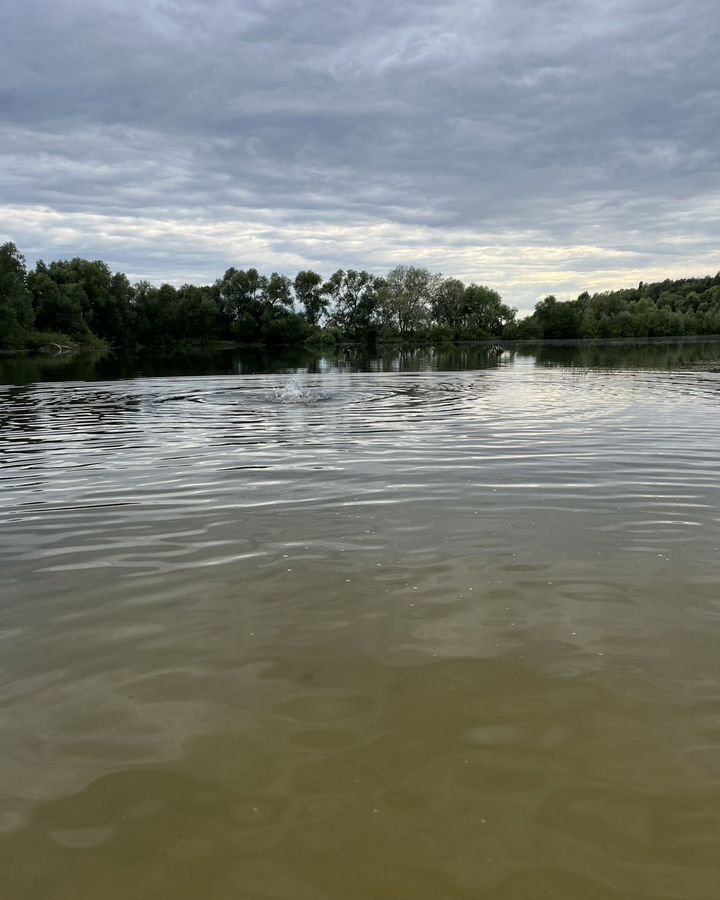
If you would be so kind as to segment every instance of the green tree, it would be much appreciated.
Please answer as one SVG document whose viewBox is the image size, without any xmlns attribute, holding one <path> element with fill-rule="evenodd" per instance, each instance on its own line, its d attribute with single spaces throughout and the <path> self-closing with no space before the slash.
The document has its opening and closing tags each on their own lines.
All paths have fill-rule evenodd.
<svg viewBox="0 0 720 900">
<path fill-rule="evenodd" d="M 383 281 L 382 289 L 379 293 L 379 313 L 383 324 L 402 338 L 413 337 L 429 322 L 434 295 L 443 276 L 433 275 L 426 269 L 410 266 L 397 266 L 390 271 Z"/>
<path fill-rule="evenodd" d="M 74 283 L 59 283 L 50 273 L 50 269 L 42 261 L 38 261 L 35 270 L 28 275 L 28 284 L 32 293 L 35 310 L 35 322 L 37 329 L 58 332 L 75 337 L 87 337 L 89 333 L 83 314 L 83 308 L 87 301 L 82 287 Z"/>
<path fill-rule="evenodd" d="M 26 280 L 27 274 L 25 259 L 13 243 L 8 242 L 0 246 L 0 347 L 11 349 L 22 346 L 34 319 L 31 295 L 27 288 Z"/>
<path fill-rule="evenodd" d="M 270 277 L 266 279 L 265 286 L 261 296 L 262 307 L 260 325 L 260 337 L 263 342 L 284 344 L 300 342 L 307 333 L 307 324 L 303 316 L 292 311 L 293 298 L 292 293 L 292 283 L 288 277 L 273 272 Z"/>
<path fill-rule="evenodd" d="M 577 338 L 580 333 L 580 323 L 579 318 L 582 314 L 583 310 L 577 301 L 559 302 L 554 295 L 549 295 L 536 304 L 535 311 L 532 317 L 538 322 L 543 337 L 551 339 L 562 339 Z"/>
<path fill-rule="evenodd" d="M 273 272 L 270 277 L 265 279 L 264 289 L 261 295 L 261 301 L 265 307 L 274 311 L 291 308 L 293 301 L 292 294 L 292 283 L 288 277 L 277 273 Z"/>
<path fill-rule="evenodd" d="M 463 282 L 454 278 L 442 278 L 434 291 L 431 303 L 431 316 L 438 325 L 447 327 L 456 333 L 463 327 L 465 316 L 465 286 Z"/>
<path fill-rule="evenodd" d="M 379 293 L 383 284 L 382 280 L 366 271 L 346 270 L 337 270 L 323 287 L 323 292 L 329 296 L 332 307 L 330 325 L 339 327 L 348 339 L 374 341 L 377 336 L 379 321 Z"/>
<path fill-rule="evenodd" d="M 135 339 L 142 347 L 167 350 L 171 348 L 176 341 L 184 336 L 184 324 L 177 291 L 174 286 L 166 283 L 157 288 L 145 281 L 134 285 L 132 305 L 134 318 Z"/>
<path fill-rule="evenodd" d="M 296 275 L 293 285 L 296 300 L 302 305 L 305 317 L 308 323 L 313 326 L 318 326 L 326 313 L 330 298 L 323 291 L 322 287 L 323 283 L 322 278 L 319 274 L 311 270 L 303 270 Z"/>
<path fill-rule="evenodd" d="M 515 318 L 516 310 L 502 303 L 501 295 L 496 291 L 486 286 L 473 284 L 466 287 L 463 302 L 463 326 L 476 337 L 482 337 L 501 336 L 506 325 L 510 324 Z"/>
<path fill-rule="evenodd" d="M 244 340 L 255 340 L 260 336 L 264 301 L 267 284 L 267 279 L 259 274 L 256 269 L 240 270 L 231 267 L 217 283 L 220 313 L 228 335 Z"/>
<path fill-rule="evenodd" d="M 206 343 L 214 337 L 217 325 L 218 313 L 218 308 L 210 288 L 186 284 L 178 289 L 174 306 L 174 326 L 176 339 L 186 342 L 195 342 Z"/>
</svg>

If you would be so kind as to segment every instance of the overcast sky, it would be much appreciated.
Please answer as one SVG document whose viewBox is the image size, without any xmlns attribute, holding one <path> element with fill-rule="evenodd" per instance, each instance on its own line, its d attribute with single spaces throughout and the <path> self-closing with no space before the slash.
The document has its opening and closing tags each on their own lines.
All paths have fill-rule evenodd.
<svg viewBox="0 0 720 900">
<path fill-rule="evenodd" d="M 367 268 L 380 273 L 401 262 L 491 285 L 523 312 L 550 291 L 563 297 L 665 277 L 716 273 L 720 268 L 720 13 L 717 0 L 364 0 L 5 0 L 0 10 L 0 241 L 13 240 L 31 262 L 78 255 L 102 259 L 134 280 L 210 283 L 230 265 L 289 273 L 311 266 L 326 276 L 338 268 Z"/>
</svg>

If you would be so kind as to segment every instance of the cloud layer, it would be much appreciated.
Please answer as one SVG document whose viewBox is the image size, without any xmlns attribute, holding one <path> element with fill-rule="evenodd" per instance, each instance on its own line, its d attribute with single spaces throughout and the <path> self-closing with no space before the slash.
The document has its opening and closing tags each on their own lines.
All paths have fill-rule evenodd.
<svg viewBox="0 0 720 900">
<path fill-rule="evenodd" d="M 486 0 L 332 3 L 327 0 L 157 0 L 141 3 L 11 0 L 0 27 L 4 77 L 0 87 L 0 239 L 13 239 L 31 260 L 79 254 L 103 259 L 134 277 L 181 282 L 214 280 L 229 264 L 289 272 L 309 265 L 326 274 L 343 265 L 383 271 L 400 261 L 491 284 L 524 311 L 547 291 L 565 295 L 661 277 L 720 270 L 720 62 L 716 0 L 603 0 L 518 0 L 511 4 Z"/>
</svg>

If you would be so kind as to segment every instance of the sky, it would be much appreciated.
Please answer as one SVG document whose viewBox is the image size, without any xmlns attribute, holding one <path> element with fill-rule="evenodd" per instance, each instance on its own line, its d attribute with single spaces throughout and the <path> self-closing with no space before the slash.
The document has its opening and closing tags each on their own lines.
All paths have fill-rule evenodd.
<svg viewBox="0 0 720 900">
<path fill-rule="evenodd" d="M 326 276 L 339 268 L 365 268 L 380 274 L 401 263 L 492 286 L 524 314 L 549 292 L 565 300 L 585 290 L 596 291 L 670 277 L 713 274 L 720 270 L 720 19 L 718 0 L 382 0 L 122 0 L 5 0 L 0 9 L 0 242 L 12 239 L 30 262 L 78 256 L 103 260 L 135 281 L 211 283 L 230 266 L 288 273 L 311 267 Z"/>
</svg>

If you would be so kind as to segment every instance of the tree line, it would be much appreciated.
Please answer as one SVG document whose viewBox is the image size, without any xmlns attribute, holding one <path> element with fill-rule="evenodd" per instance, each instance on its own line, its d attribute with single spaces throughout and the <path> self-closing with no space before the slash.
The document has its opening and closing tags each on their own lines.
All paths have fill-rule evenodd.
<svg viewBox="0 0 720 900">
<path fill-rule="evenodd" d="M 600 339 L 720 334 L 720 272 L 715 276 L 662 281 L 654 283 L 640 283 L 637 288 L 625 289 L 592 294 L 582 292 L 575 300 L 560 302 L 552 295 L 545 298 L 536 305 L 533 315 L 517 323 L 516 332 L 524 338 L 565 339 Z"/>
<path fill-rule="evenodd" d="M 252 268 L 244 270 L 232 267 L 211 285 L 155 286 L 144 280 L 132 285 L 124 274 L 112 272 L 104 262 L 78 258 L 38 264 L 30 271 L 15 244 L 7 243 L 0 247 L 0 343 L 7 348 L 27 345 L 33 334 L 65 336 L 80 342 L 103 341 L 117 348 L 164 348 L 179 344 L 229 340 L 252 343 L 293 344 L 311 340 L 366 342 L 381 340 L 445 340 L 499 337 L 515 317 L 515 310 L 503 304 L 500 295 L 490 288 L 445 277 L 415 266 L 397 266 L 383 278 L 364 270 L 337 270 L 327 280 L 312 270 L 301 271 L 293 278 L 274 272 L 267 276 Z"/>
<path fill-rule="evenodd" d="M 155 286 L 144 280 L 132 284 L 123 273 L 115 273 L 103 262 L 77 258 L 38 264 L 31 270 L 13 242 L 0 245 L 0 350 L 22 350 L 50 342 L 99 344 L 119 350 L 169 350 L 227 340 L 250 343 L 297 344 L 305 342 L 452 341 L 543 338 L 601 338 L 720 333 L 720 276 L 640 285 L 637 289 L 581 295 L 576 300 L 561 302 L 551 295 L 538 303 L 532 316 L 518 322 L 515 309 L 503 303 L 500 293 L 484 285 L 471 284 L 414 266 L 397 266 L 382 277 L 364 270 L 340 269 L 326 279 L 312 270 L 301 271 L 293 278 L 275 272 L 265 276 L 255 269 L 230 268 L 211 285 Z"/>
</svg>

